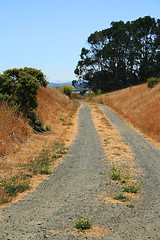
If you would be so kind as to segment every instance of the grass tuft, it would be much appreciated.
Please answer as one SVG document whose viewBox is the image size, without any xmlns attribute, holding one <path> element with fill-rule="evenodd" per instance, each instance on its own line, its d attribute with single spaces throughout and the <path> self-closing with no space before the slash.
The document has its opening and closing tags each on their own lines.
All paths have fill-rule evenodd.
<svg viewBox="0 0 160 240">
<path fill-rule="evenodd" d="M 13 197 L 14 197 L 19 193 L 21 193 L 29 189 L 30 189 L 30 177 L 29 179 L 28 175 L 22 174 L 20 175 L 14 176 L 9 178 L 5 180 L 1 180 L 0 183 L 0 204 L 7 203 L 11 201 Z"/>
<path fill-rule="evenodd" d="M 121 175 L 120 170 L 114 167 L 111 169 L 111 171 L 110 178 L 115 181 L 120 180 L 121 180 Z"/>
<path fill-rule="evenodd" d="M 114 197 L 114 199 L 122 202 L 125 202 L 130 200 L 129 197 L 126 196 L 122 193 L 120 193 L 120 194 Z"/>
<path fill-rule="evenodd" d="M 137 183 L 129 185 L 128 185 L 123 188 L 123 192 L 134 193 L 138 193 L 140 187 L 141 186 Z"/>
<path fill-rule="evenodd" d="M 89 218 L 81 218 L 77 220 L 76 220 L 75 224 L 75 228 L 81 231 L 89 229 L 91 229 L 92 225 L 91 223 L 91 219 Z"/>
</svg>

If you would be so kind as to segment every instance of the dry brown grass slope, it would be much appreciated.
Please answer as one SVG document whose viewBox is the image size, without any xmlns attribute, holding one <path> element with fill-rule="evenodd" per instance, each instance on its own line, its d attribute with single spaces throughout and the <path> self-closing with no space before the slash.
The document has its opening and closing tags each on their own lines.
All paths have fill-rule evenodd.
<svg viewBox="0 0 160 240">
<path fill-rule="evenodd" d="M 19 145 L 20 144 L 24 143 L 32 134 L 32 129 L 24 119 L 17 115 L 5 104 L 1 104 L 0 107 L 0 156 L 3 156 L 9 153 L 10 152 L 16 151 Z"/>
<path fill-rule="evenodd" d="M 160 142 L 160 88 L 160 84 L 157 85 L 153 88 L 148 88 L 147 83 L 131 87 L 118 91 L 117 91 L 102 95 L 102 100 L 104 104 L 108 106 L 115 111 L 133 125 L 139 129 L 143 133 L 157 142 Z M 97 101 L 100 97 L 96 97 Z"/>
<path fill-rule="evenodd" d="M 54 88 L 49 87 L 45 88 L 40 88 L 38 94 L 37 98 L 38 106 L 36 110 L 37 116 L 39 118 L 43 118 L 44 126 L 49 125 L 51 126 L 51 132 L 39 133 L 35 134 L 33 130 L 25 120 L 21 117 L 16 115 L 7 105 L 3 104 L 0 107 L 0 179 L 10 176 L 10 172 L 12 171 L 12 174 L 16 174 L 21 163 L 25 163 L 33 161 L 38 154 L 42 151 L 42 149 L 54 143 L 57 139 L 61 139 L 61 141 L 67 141 L 68 144 L 71 140 L 71 138 L 75 131 L 74 126 L 74 117 L 76 110 L 74 106 L 74 102 Z M 67 125 L 68 122 L 73 123 L 73 125 L 69 124 Z M 60 119 L 64 119 L 63 123 Z"/>
</svg>

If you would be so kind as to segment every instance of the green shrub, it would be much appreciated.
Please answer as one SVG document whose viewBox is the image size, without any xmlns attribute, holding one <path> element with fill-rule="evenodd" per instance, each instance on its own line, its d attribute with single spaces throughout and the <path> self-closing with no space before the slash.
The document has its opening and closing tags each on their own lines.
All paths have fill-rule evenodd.
<svg viewBox="0 0 160 240">
<path fill-rule="evenodd" d="M 47 131 L 51 131 L 51 126 L 50 125 L 46 125 L 46 127 L 45 127 Z"/>
<path fill-rule="evenodd" d="M 126 186 L 123 188 L 123 192 L 133 193 L 137 193 L 139 191 L 140 185 L 137 183 L 134 184 Z"/>
<path fill-rule="evenodd" d="M 94 95 L 95 97 L 95 92 L 93 91 L 89 91 L 88 95 L 91 99 Z"/>
<path fill-rule="evenodd" d="M 156 84 L 160 83 L 160 78 L 156 78 L 152 77 L 152 78 L 147 79 L 148 85 L 149 88 L 153 88 Z"/>
<path fill-rule="evenodd" d="M 0 74 L 0 99 L 1 99 L 8 102 L 10 106 L 14 107 L 15 110 L 19 112 L 23 113 L 24 117 L 31 119 L 32 123 L 33 123 L 35 119 L 35 115 L 33 113 L 37 106 L 37 102 L 36 98 L 38 90 L 40 86 L 46 87 L 48 83 L 44 74 L 39 70 L 32 68 L 23 68 L 17 69 L 19 68 L 12 68 L 14 69 L 9 69 L 3 72 L 3 74 Z"/>
<path fill-rule="evenodd" d="M 15 196 L 18 192 L 22 192 L 30 188 L 30 183 L 29 178 L 24 175 L 20 176 L 15 176 L 5 181 L 3 185 L 4 191 L 10 196 Z"/>
<path fill-rule="evenodd" d="M 114 199 L 122 202 L 125 202 L 129 200 L 129 197 L 126 196 L 121 193 L 120 194 L 114 197 Z"/>
<path fill-rule="evenodd" d="M 114 166 L 111 171 L 110 178 L 115 181 L 120 180 L 121 180 L 121 175 L 120 170 L 115 168 Z"/>
<path fill-rule="evenodd" d="M 76 229 L 83 231 L 81 230 L 86 230 L 91 228 L 92 224 L 91 225 L 91 220 L 88 218 L 82 218 L 78 219 L 75 223 L 75 228 L 78 228 Z"/>
<path fill-rule="evenodd" d="M 72 92 L 73 92 L 74 88 L 72 86 L 68 85 L 62 85 L 61 87 L 60 85 L 60 89 L 59 87 L 60 92 L 65 94 L 70 97 Z"/>
<path fill-rule="evenodd" d="M 40 127 L 44 126 L 43 125 L 43 120 L 41 119 L 36 119 L 35 122 L 36 125 Z"/>
<path fill-rule="evenodd" d="M 96 95 L 101 95 L 102 93 L 101 89 L 99 89 L 96 91 Z"/>
</svg>

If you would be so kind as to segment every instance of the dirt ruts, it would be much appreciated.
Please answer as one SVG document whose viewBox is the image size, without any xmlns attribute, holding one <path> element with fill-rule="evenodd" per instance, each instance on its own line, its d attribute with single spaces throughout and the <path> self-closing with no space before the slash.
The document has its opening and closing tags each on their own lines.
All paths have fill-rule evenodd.
<svg viewBox="0 0 160 240">
<path fill-rule="evenodd" d="M 100 144 L 99 137 L 94 127 L 88 106 L 84 103 L 79 111 L 78 133 L 73 145 L 69 148 L 69 153 L 53 172 L 53 174 L 38 187 L 37 191 L 29 193 L 21 200 L 5 208 L 0 208 L 0 240 L 25 240 L 32 239 L 36 240 L 51 239 L 59 240 L 86 239 L 97 239 L 115 240 L 124 239 L 128 240 L 137 239 L 143 240 L 150 239 L 160 239 L 160 227 L 159 229 L 160 215 L 160 151 L 153 146 L 149 141 L 137 133 L 120 118 L 104 106 L 101 106 L 104 112 L 123 137 L 124 141 L 128 142 L 135 155 L 134 162 L 142 168 L 142 174 L 139 178 L 141 185 L 141 197 L 135 208 L 131 209 L 121 202 L 115 201 L 106 202 L 104 198 L 115 193 L 110 191 L 109 179 L 110 167 L 109 162 Z M 92 219 L 93 224 L 93 228 L 85 233 L 77 232 L 74 227 L 75 220 L 81 217 L 88 217 Z"/>
</svg>

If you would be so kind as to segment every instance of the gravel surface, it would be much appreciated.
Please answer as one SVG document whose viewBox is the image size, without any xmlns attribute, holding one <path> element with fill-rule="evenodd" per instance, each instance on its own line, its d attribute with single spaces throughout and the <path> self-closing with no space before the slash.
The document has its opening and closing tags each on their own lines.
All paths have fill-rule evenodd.
<svg viewBox="0 0 160 240">
<path fill-rule="evenodd" d="M 53 174 L 38 187 L 36 191 L 28 194 L 20 201 L 0 210 L 0 216 L 3 216 L 0 220 L 0 240 L 25 240 L 32 239 L 37 240 L 50 239 L 61 240 L 86 239 L 127 240 L 138 239 L 142 240 L 151 239 L 160 239 L 160 174 L 160 151 L 153 146 L 150 142 L 137 133 L 131 128 L 121 119 L 104 106 L 102 106 L 104 111 L 124 138 L 131 146 L 136 156 L 134 161 L 142 168 L 143 174 L 140 178 L 142 189 L 143 197 L 135 209 L 131 209 L 120 203 L 105 203 L 101 196 L 107 194 L 110 188 L 107 183 L 108 179 L 109 167 L 100 144 L 99 138 L 94 128 L 93 124 L 87 104 L 82 104 L 79 115 L 79 130 L 75 141 L 64 160 L 56 169 Z M 93 221 L 93 226 L 99 227 L 99 232 L 91 233 L 90 235 L 82 234 L 78 234 L 74 229 L 74 221 L 82 217 L 90 217 Z"/>
</svg>

